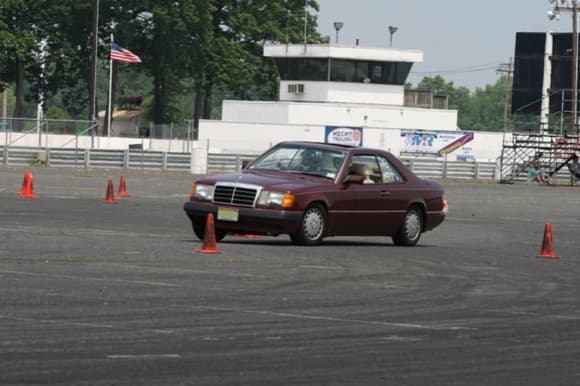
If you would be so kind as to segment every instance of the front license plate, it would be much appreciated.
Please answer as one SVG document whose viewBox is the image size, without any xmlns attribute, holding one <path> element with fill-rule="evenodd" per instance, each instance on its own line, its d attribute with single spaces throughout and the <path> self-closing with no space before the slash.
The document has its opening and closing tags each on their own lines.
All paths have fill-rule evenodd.
<svg viewBox="0 0 580 386">
<path fill-rule="evenodd" d="M 222 221 L 237 222 L 238 220 L 239 214 L 239 210 L 234 208 L 232 208 L 218 207 L 217 219 Z"/>
</svg>

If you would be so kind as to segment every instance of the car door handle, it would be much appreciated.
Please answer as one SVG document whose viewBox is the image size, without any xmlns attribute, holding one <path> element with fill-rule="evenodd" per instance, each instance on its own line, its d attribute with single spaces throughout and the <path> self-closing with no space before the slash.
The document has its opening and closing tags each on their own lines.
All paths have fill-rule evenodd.
<svg viewBox="0 0 580 386">
<path fill-rule="evenodd" d="M 381 196 L 388 196 L 392 193 L 390 191 L 386 190 L 382 190 L 380 193 Z"/>
</svg>

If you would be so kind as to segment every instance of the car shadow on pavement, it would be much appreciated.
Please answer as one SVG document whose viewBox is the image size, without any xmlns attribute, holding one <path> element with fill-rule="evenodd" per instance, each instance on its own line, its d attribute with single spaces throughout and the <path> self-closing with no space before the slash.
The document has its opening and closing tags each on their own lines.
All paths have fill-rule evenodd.
<svg viewBox="0 0 580 386">
<path fill-rule="evenodd" d="M 303 247 L 312 248 L 330 246 L 350 246 L 357 247 L 364 246 L 368 247 L 372 246 L 389 247 L 399 248 L 395 245 L 394 245 L 390 239 L 385 238 L 385 241 L 372 240 L 366 241 L 362 240 L 334 239 L 330 238 L 325 240 L 318 246 L 301 246 L 293 244 L 289 238 L 282 237 L 277 239 L 272 237 L 262 239 L 258 237 L 247 238 L 234 236 L 228 236 L 217 244 L 236 244 L 282 246 Z M 415 248 L 427 247 L 429 245 L 418 244 Z"/>
</svg>

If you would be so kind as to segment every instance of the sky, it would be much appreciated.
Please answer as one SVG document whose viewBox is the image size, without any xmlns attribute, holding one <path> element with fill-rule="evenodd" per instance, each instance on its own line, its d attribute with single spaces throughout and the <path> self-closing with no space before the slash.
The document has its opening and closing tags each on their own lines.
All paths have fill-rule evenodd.
<svg viewBox="0 0 580 386">
<path fill-rule="evenodd" d="M 455 87 L 464 86 L 473 91 L 495 83 L 500 75 L 497 71 L 501 64 L 507 64 L 514 55 L 516 32 L 572 32 L 572 14 L 562 13 L 559 20 L 549 20 L 546 12 L 552 7 L 548 0 L 339 0 L 317 0 L 320 7 L 318 14 L 318 32 L 331 37 L 331 42 L 335 44 L 336 32 L 332 23 L 339 21 L 345 23 L 339 33 L 339 44 L 354 45 L 357 37 L 361 46 L 389 47 L 389 35 L 388 28 L 391 24 L 399 29 L 393 34 L 392 48 L 424 51 L 423 62 L 413 65 L 408 81 L 416 85 L 426 76 L 440 75 L 448 81 L 452 81 Z"/>
</svg>

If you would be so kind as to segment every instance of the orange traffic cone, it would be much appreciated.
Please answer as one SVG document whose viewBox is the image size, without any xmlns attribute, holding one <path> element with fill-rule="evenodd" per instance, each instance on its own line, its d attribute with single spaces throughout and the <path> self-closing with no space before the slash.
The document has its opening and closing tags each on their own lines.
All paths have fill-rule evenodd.
<svg viewBox="0 0 580 386">
<path fill-rule="evenodd" d="M 117 203 L 117 202 L 114 197 L 114 192 L 113 183 L 111 179 L 109 179 L 108 182 L 106 197 L 104 201 L 106 203 Z"/>
<path fill-rule="evenodd" d="M 555 253 L 553 246 L 552 238 L 552 234 L 551 223 L 546 223 L 545 228 L 542 247 L 539 257 L 544 258 L 558 258 Z"/>
<path fill-rule="evenodd" d="M 22 186 L 19 195 L 24 198 L 28 198 L 32 199 L 39 198 L 37 197 L 39 196 L 34 193 L 33 184 L 33 178 L 32 174 L 28 171 L 27 170 L 24 174 Z"/>
<path fill-rule="evenodd" d="M 124 176 L 121 176 L 120 178 L 120 182 L 118 194 L 119 197 L 129 197 L 129 195 L 127 192 L 126 185 L 126 181 Z"/>
<path fill-rule="evenodd" d="M 195 252 L 199 253 L 212 254 L 218 254 L 223 252 L 221 250 L 217 249 L 213 214 L 209 213 L 207 217 L 203 243 L 202 248 L 196 250 Z"/>
</svg>

